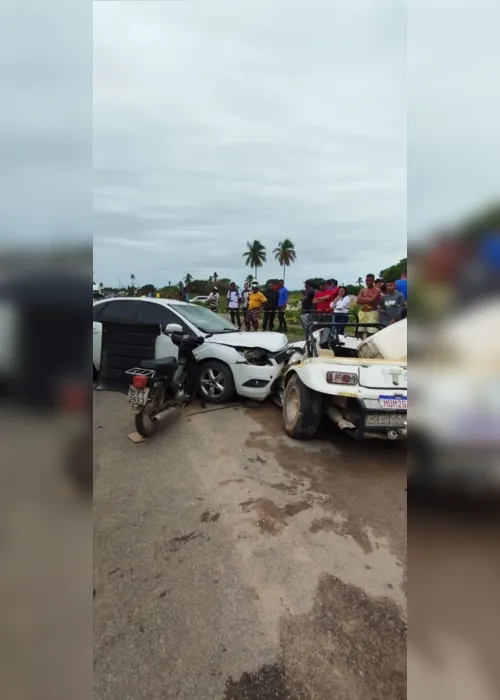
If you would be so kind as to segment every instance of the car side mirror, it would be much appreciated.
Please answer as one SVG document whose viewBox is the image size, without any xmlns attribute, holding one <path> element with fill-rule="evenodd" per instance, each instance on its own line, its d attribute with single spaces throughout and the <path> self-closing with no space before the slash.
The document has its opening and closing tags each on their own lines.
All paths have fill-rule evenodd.
<svg viewBox="0 0 500 700">
<path fill-rule="evenodd" d="M 167 334 L 179 333 L 183 333 L 183 329 L 181 325 L 176 323 L 170 323 L 166 326 L 165 330 Z"/>
</svg>

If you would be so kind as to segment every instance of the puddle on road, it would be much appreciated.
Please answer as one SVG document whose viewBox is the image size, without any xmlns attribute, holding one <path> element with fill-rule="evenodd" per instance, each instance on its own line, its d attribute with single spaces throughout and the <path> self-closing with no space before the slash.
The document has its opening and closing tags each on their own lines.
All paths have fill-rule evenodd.
<svg viewBox="0 0 500 700">
<path fill-rule="evenodd" d="M 286 684 L 284 669 L 281 664 L 263 665 L 259 670 L 253 673 L 243 673 L 239 680 L 235 681 L 230 676 L 227 681 L 223 700 L 300 700 L 291 695 Z"/>
<path fill-rule="evenodd" d="M 406 626 L 396 605 L 387 599 L 372 599 L 358 588 L 330 575 L 323 575 L 320 579 L 310 612 L 300 615 L 282 617 L 280 624 L 280 654 L 276 663 L 263 666 L 255 672 L 244 672 L 237 681 L 230 677 L 226 682 L 224 700 L 310 700 L 315 697 L 325 700 L 402 700 L 407 698 L 407 681 Z"/>
<path fill-rule="evenodd" d="M 220 516 L 220 512 L 217 511 L 215 512 L 210 511 L 210 509 L 206 509 L 202 514 L 200 520 L 201 518 L 201 522 L 216 522 L 219 520 Z"/>
<path fill-rule="evenodd" d="M 263 428 L 249 433 L 245 443 L 248 448 L 272 455 L 289 476 L 292 490 L 300 482 L 315 498 L 317 503 L 333 514 L 340 514 L 344 520 L 341 534 L 349 535 L 367 552 L 373 551 L 367 532 L 368 526 L 379 536 L 386 538 L 399 558 L 404 561 L 406 556 L 406 453 L 401 444 L 374 442 L 358 442 L 335 432 L 335 446 L 330 436 L 307 443 L 297 443 L 284 434 L 280 414 L 270 406 L 251 411 L 251 417 Z M 273 487 L 284 490 L 282 483 Z"/>
<path fill-rule="evenodd" d="M 243 478 L 229 478 L 231 479 L 226 479 L 219 482 L 220 487 L 221 486 L 225 486 L 230 484 L 237 483 L 242 484 L 240 483 L 245 483 L 245 479 Z"/>
<path fill-rule="evenodd" d="M 172 538 L 167 542 L 167 547 L 168 551 L 173 552 L 179 551 L 180 547 L 185 544 L 197 538 L 204 537 L 199 533 L 193 531 L 184 535 Z"/>
<path fill-rule="evenodd" d="M 249 500 L 239 504 L 244 512 L 248 512 L 252 510 L 256 511 L 258 515 L 257 525 L 263 533 L 274 535 L 278 534 L 287 524 L 287 519 L 312 507 L 308 501 L 301 501 L 287 504 L 283 507 L 280 507 L 270 499 L 266 498 L 258 498 Z"/>
<path fill-rule="evenodd" d="M 371 553 L 375 547 L 370 539 L 366 530 L 362 525 L 351 518 L 345 519 L 338 515 L 335 517 L 324 517 L 314 519 L 309 529 L 312 534 L 316 534 L 319 532 L 333 532 L 343 537 L 350 537 L 359 544 L 363 551 L 367 554 Z"/>
<path fill-rule="evenodd" d="M 385 598 L 373 599 L 366 595 L 362 590 L 331 575 L 323 575 L 319 582 L 311 612 L 306 615 L 291 617 L 282 621 L 281 628 L 282 663 L 291 687 L 308 688 L 305 697 L 326 700 L 403 700 L 407 696 L 406 673 L 407 664 L 406 647 L 406 625 L 395 603 Z"/>
</svg>

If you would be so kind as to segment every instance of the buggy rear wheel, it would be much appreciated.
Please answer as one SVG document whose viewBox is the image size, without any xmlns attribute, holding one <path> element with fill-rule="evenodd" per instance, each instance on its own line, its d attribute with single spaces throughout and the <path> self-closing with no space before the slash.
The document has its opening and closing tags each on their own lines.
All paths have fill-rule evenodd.
<svg viewBox="0 0 500 700">
<path fill-rule="evenodd" d="M 319 427 L 322 416 L 322 396 L 308 388 L 301 380 L 295 373 L 286 386 L 283 398 L 283 420 L 286 433 L 296 439 L 306 440 L 313 438 Z"/>
</svg>

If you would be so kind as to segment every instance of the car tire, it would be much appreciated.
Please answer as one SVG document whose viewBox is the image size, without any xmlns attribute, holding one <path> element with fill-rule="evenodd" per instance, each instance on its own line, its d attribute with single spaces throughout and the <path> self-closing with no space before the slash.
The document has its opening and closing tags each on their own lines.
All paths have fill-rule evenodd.
<svg viewBox="0 0 500 700">
<path fill-rule="evenodd" d="M 232 372 L 229 366 L 224 363 L 217 360 L 208 360 L 199 367 L 198 392 L 201 399 L 207 403 L 218 404 L 226 403 L 232 400 L 236 394 L 234 380 Z"/>
<path fill-rule="evenodd" d="M 306 387 L 297 374 L 294 374 L 287 384 L 285 390 L 283 398 L 283 407 L 282 411 L 285 430 L 290 437 L 301 440 L 305 440 L 313 438 L 317 431 L 320 425 L 323 411 L 322 396 Z"/>
</svg>

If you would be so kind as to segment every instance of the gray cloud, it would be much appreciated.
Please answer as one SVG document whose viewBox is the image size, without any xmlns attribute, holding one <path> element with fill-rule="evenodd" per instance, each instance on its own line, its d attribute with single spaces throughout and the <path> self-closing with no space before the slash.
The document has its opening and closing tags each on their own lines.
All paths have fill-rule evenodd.
<svg viewBox="0 0 500 700">
<path fill-rule="evenodd" d="M 91 127 L 91 58 L 87 53 L 91 35 L 90 29 L 91 9 L 82 5 L 73 7 L 69 13 L 60 0 L 49 0 L 43 3 L 3 3 L 0 24 L 0 80 L 2 87 L 2 107 L 0 111 L 0 149 L 3 179 L 0 194 L 1 245 L 24 245 L 32 248 L 34 244 L 90 241 L 92 228 L 91 197 L 92 137 Z"/>
<path fill-rule="evenodd" d="M 500 23 L 500 5 L 490 0 L 480 0 L 476 2 L 441 0 L 435 3 L 415 1 L 411 3 L 408 21 L 408 77 L 409 81 L 408 122 L 408 212 L 409 238 L 415 239 L 429 235 L 435 226 L 451 223 L 499 195 L 498 163 L 500 159 L 500 94 L 494 87 L 498 82 L 498 27 Z"/>
<path fill-rule="evenodd" d="M 284 236 L 294 240 L 299 260 L 288 272 L 291 284 L 299 285 L 307 275 L 334 275 L 349 282 L 368 271 L 376 271 L 406 254 L 405 11 L 400 2 L 310 6 L 299 3 L 210 4 L 117 2 L 94 5 L 94 245 L 96 274 L 111 283 L 134 272 L 139 282 L 177 280 L 187 272 L 205 278 L 214 271 L 240 281 L 247 273 L 242 258 L 247 239 L 259 238 L 268 248 L 268 260 L 261 277 L 278 274 L 270 252 Z"/>
<path fill-rule="evenodd" d="M 0 193 L 1 242 L 30 245 L 37 241 L 85 239 L 94 224 L 96 271 L 105 280 L 130 274 L 162 284 L 165 278 L 220 268 L 223 274 L 242 279 L 241 253 L 248 238 L 260 237 L 270 250 L 285 234 L 293 239 L 300 255 L 290 280 L 298 282 L 313 271 L 352 280 L 368 268 L 376 270 L 405 254 L 404 230 L 414 237 L 498 194 L 500 100 L 495 89 L 500 6 L 490 0 L 416 2 L 359 0 L 349 3 L 254 2 L 250 3 L 111 2 L 94 4 L 95 54 L 94 81 L 94 219 L 90 213 L 91 119 L 91 5 L 68 8 L 61 0 L 48 0 L 44 3 L 7 4 L 0 25 L 0 75 L 3 89 L 0 116 L 0 146 L 4 176 Z M 406 108 L 408 103 L 408 218 L 406 210 Z M 262 276 L 276 273 L 269 263 Z"/>
</svg>

